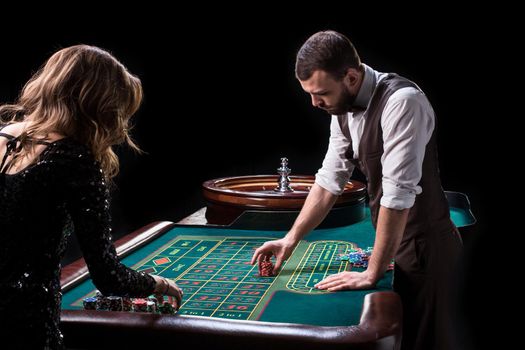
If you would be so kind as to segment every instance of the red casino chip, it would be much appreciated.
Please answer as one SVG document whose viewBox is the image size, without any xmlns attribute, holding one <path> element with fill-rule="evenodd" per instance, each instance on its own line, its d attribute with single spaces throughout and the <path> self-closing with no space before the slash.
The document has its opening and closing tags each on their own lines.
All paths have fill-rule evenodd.
<svg viewBox="0 0 525 350">
<path fill-rule="evenodd" d="M 259 276 L 262 277 L 272 277 L 273 275 L 273 271 L 274 267 L 271 261 L 267 260 L 265 261 L 259 261 Z"/>
</svg>

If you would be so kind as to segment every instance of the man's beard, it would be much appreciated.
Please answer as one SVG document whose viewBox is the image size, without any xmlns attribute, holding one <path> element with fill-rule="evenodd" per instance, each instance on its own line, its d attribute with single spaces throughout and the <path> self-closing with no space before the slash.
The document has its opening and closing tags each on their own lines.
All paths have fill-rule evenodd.
<svg viewBox="0 0 525 350">
<path fill-rule="evenodd" d="M 323 108 L 324 110 L 333 115 L 342 115 L 352 110 L 352 107 L 355 102 L 356 96 L 352 95 L 345 89 L 344 89 L 338 101 L 332 106 L 328 108 Z"/>
</svg>

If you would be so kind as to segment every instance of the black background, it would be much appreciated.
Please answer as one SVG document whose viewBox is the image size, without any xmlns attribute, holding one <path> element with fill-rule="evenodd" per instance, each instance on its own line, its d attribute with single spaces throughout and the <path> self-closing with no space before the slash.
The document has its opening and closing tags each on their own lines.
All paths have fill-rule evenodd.
<svg viewBox="0 0 525 350">
<path fill-rule="evenodd" d="M 497 307 L 484 302 L 493 293 L 486 290 L 485 250 L 490 246 L 490 207 L 487 198 L 498 175 L 494 172 L 495 142 L 500 132 L 488 121 L 498 116 L 494 109 L 501 57 L 509 51 L 504 34 L 496 31 L 487 19 L 468 12 L 447 11 L 445 15 L 431 15 L 432 9 L 418 15 L 402 11 L 398 14 L 370 9 L 355 11 L 344 9 L 310 9 L 310 15 L 284 15 L 277 10 L 239 9 L 244 15 L 216 15 L 206 17 L 184 11 L 176 12 L 159 8 L 132 15 L 95 11 L 84 18 L 53 16 L 37 21 L 20 19 L 2 28 L 4 48 L 0 58 L 0 103 L 12 102 L 27 79 L 54 51 L 62 47 L 82 43 L 100 46 L 110 51 L 142 79 L 145 95 L 144 103 L 135 118 L 134 138 L 147 154 L 138 156 L 125 149 L 118 149 L 121 160 L 121 172 L 116 181 L 112 205 L 114 236 L 118 237 L 153 221 L 164 220 L 177 221 L 205 205 L 200 194 L 200 185 L 204 180 L 226 176 L 275 173 L 281 156 L 289 157 L 293 174 L 314 174 L 319 167 L 327 147 L 329 116 L 314 108 L 294 77 L 293 66 L 296 51 L 308 36 L 319 30 L 332 29 L 345 33 L 353 42 L 365 63 L 380 71 L 395 72 L 415 81 L 426 93 L 439 119 L 438 139 L 442 180 L 444 189 L 466 193 L 471 200 L 472 210 L 478 221 L 466 247 L 465 265 L 460 293 L 467 341 L 474 347 L 494 339 L 488 325 Z M 75 258 L 79 251 L 71 249 L 67 259 Z"/>
</svg>

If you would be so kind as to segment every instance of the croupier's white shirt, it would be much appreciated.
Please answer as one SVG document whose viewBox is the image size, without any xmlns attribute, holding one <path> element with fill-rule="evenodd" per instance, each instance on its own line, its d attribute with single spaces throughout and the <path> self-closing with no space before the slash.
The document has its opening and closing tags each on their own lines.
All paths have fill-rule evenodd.
<svg viewBox="0 0 525 350">
<path fill-rule="evenodd" d="M 383 145 L 384 151 L 381 160 L 383 170 L 382 177 L 383 196 L 380 202 L 382 206 L 394 209 L 405 209 L 413 206 L 417 194 L 421 193 L 422 189 L 418 184 L 422 175 L 422 167 L 425 149 L 434 129 L 435 123 L 435 117 L 434 112 L 426 96 L 419 90 L 412 87 L 407 87 L 395 91 L 388 100 L 381 116 L 381 124 L 383 131 Z M 346 159 L 345 154 L 350 142 L 344 135 L 338 123 L 337 116 L 332 115 L 329 146 L 321 168 L 316 175 L 316 183 L 330 192 L 337 195 L 341 194 L 354 169 L 353 164 Z M 365 70 L 363 82 L 355 101 L 356 105 L 367 108 L 373 92 L 378 82 L 385 78 L 387 74 L 376 71 L 364 64 Z M 365 111 L 347 112 L 349 130 L 352 140 L 354 158 L 358 158 L 359 145 L 366 120 Z"/>
</svg>

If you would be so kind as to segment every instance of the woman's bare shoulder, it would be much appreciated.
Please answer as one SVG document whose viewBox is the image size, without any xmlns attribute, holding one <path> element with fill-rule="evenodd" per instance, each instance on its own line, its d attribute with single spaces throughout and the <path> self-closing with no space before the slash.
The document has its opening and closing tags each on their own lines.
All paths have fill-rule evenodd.
<svg viewBox="0 0 525 350">
<path fill-rule="evenodd" d="M 23 133 L 30 125 L 30 122 L 24 121 L 23 122 L 19 122 L 8 124 L 3 126 L 2 131 L 3 133 L 11 135 L 16 137 Z M 61 139 L 65 136 L 58 133 L 53 132 L 48 135 L 47 134 L 46 140 L 50 142 L 53 142 Z"/>
<path fill-rule="evenodd" d="M 20 135 L 27 126 L 27 122 L 16 122 L 18 123 L 14 123 L 8 124 L 3 126 L 2 131 L 4 133 L 11 135 L 16 136 Z"/>
</svg>

